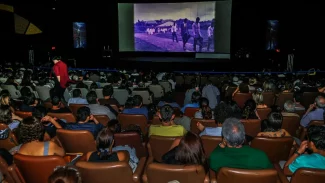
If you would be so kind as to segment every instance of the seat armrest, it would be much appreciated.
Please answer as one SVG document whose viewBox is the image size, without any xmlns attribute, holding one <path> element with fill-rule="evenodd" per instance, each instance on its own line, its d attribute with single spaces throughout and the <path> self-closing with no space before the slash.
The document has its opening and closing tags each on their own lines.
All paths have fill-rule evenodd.
<svg viewBox="0 0 325 183">
<path fill-rule="evenodd" d="M 276 170 L 278 174 L 278 177 L 281 183 L 289 183 L 288 179 L 287 178 L 283 172 L 283 171 L 280 166 L 279 163 L 274 163 L 274 165 L 273 163 L 274 167 Z"/>
<path fill-rule="evenodd" d="M 15 164 L 13 164 L 8 167 L 8 171 L 10 175 L 14 181 L 16 183 L 26 183 L 18 168 L 17 168 Z"/>
<path fill-rule="evenodd" d="M 154 161 L 153 157 L 149 157 L 147 161 L 143 172 L 142 179 L 143 183 L 148 183 L 147 174 L 146 175 L 147 166 Z"/>
<path fill-rule="evenodd" d="M 204 183 L 210 183 L 209 172 L 207 172 L 204 180 Z"/>
<path fill-rule="evenodd" d="M 209 169 L 210 178 L 210 182 L 213 183 L 217 183 L 216 172 L 211 169 Z"/>
<path fill-rule="evenodd" d="M 145 167 L 146 162 L 146 158 L 144 157 L 142 157 L 139 162 L 137 167 L 134 173 L 133 174 L 133 181 L 137 183 L 140 183 L 141 179 L 141 176 Z"/>
</svg>

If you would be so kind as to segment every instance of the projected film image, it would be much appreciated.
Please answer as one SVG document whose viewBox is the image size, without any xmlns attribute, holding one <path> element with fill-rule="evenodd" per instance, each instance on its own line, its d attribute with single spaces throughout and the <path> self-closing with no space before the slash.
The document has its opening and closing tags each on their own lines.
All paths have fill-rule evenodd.
<svg viewBox="0 0 325 183">
<path fill-rule="evenodd" d="M 215 8 L 215 2 L 194 2 L 192 3 L 172 3 L 138 4 L 134 4 L 134 29 L 135 51 L 168 52 L 214 52 L 214 30 Z"/>
<path fill-rule="evenodd" d="M 87 44 L 86 37 L 86 24 L 83 22 L 73 22 L 73 36 L 74 48 L 86 48 Z"/>
<path fill-rule="evenodd" d="M 278 49 L 278 33 L 279 21 L 277 20 L 268 20 L 267 23 L 267 34 L 266 42 L 267 40 L 266 46 L 266 50 L 273 50 Z"/>
</svg>

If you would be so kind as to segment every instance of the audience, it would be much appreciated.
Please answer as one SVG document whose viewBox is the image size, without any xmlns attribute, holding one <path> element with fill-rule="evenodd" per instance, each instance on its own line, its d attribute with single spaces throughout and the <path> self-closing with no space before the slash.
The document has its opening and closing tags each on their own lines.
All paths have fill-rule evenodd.
<svg viewBox="0 0 325 183">
<path fill-rule="evenodd" d="M 201 98 L 199 104 L 200 110 L 195 113 L 194 118 L 200 119 L 204 119 L 208 120 L 210 119 L 214 119 L 214 114 L 213 110 L 209 107 L 209 100 L 206 98 Z"/>
<path fill-rule="evenodd" d="M 181 110 L 184 114 L 186 109 L 187 108 L 199 108 L 199 103 L 201 96 L 200 92 L 196 91 L 192 93 L 191 102 L 191 103 L 184 105 L 184 106 Z"/>
<path fill-rule="evenodd" d="M 282 112 L 282 116 L 288 116 L 286 117 L 293 116 L 301 118 L 300 117 L 297 113 L 294 112 L 296 111 L 295 107 L 295 103 L 293 101 L 289 100 L 285 102 L 284 107 L 284 111 Z"/>
<path fill-rule="evenodd" d="M 105 87 L 104 85 L 102 92 L 104 97 L 103 99 L 99 99 L 99 103 L 102 105 L 107 105 L 105 104 L 112 105 L 117 105 L 115 106 L 120 107 L 120 105 L 118 101 L 114 98 L 112 97 L 114 93 L 114 90 L 112 85 L 106 85 Z"/>
<path fill-rule="evenodd" d="M 134 94 L 133 99 L 132 105 L 133 104 L 132 108 L 127 108 L 122 111 L 123 114 L 139 114 L 137 115 L 141 114 L 144 115 L 148 120 L 148 110 L 147 108 L 143 106 L 143 98 L 139 95 L 135 95 Z"/>
<path fill-rule="evenodd" d="M 7 124 L 10 129 L 11 130 L 16 129 L 19 125 L 21 120 L 23 119 L 13 113 L 12 112 L 10 106 L 6 105 L 1 105 L 0 108 L 0 123 Z"/>
<path fill-rule="evenodd" d="M 168 92 L 166 93 L 165 94 L 162 100 L 162 101 L 159 102 L 157 106 L 160 107 L 164 106 L 165 105 L 169 105 L 173 107 L 174 108 L 178 108 L 180 109 L 179 103 L 178 105 L 174 99 L 174 97 L 172 93 L 173 92 Z"/>
<path fill-rule="evenodd" d="M 68 102 L 68 107 L 71 104 L 83 104 L 87 105 L 88 103 L 86 99 L 82 98 L 82 94 L 80 89 L 79 88 L 75 88 L 72 93 L 72 98 L 70 98 Z"/>
<path fill-rule="evenodd" d="M 261 124 L 261 132 L 256 136 L 271 137 L 279 137 L 292 136 L 284 129 L 282 129 L 282 124 L 283 118 L 281 113 L 277 112 L 273 112 L 269 114 L 267 119 L 262 121 Z"/>
<path fill-rule="evenodd" d="M 313 120 L 324 120 L 323 116 L 325 104 L 325 98 L 321 96 L 317 96 L 315 100 L 315 103 L 310 105 L 304 116 L 302 117 L 300 122 L 301 126 L 306 127 L 307 127 L 309 123 Z"/>
<path fill-rule="evenodd" d="M 215 86 L 213 84 L 211 80 L 208 80 L 207 83 L 207 85 L 203 88 L 202 93 L 202 97 L 203 97 L 207 98 L 210 104 L 209 105 L 210 108 L 213 109 L 217 106 L 220 101 L 220 93 L 219 89 Z"/>
<path fill-rule="evenodd" d="M 254 100 L 250 99 L 245 102 L 244 110 L 243 108 L 242 120 L 243 119 L 259 119 L 259 117 L 256 111 L 256 102 Z"/>
<path fill-rule="evenodd" d="M 48 181 L 48 183 L 82 183 L 81 175 L 80 174 L 78 170 L 72 167 L 66 166 L 62 167 L 57 167 L 49 178 Z"/>
<path fill-rule="evenodd" d="M 99 104 L 96 92 L 95 91 L 91 91 L 87 94 L 86 99 L 87 97 L 87 102 L 89 103 L 88 107 L 90 110 L 92 115 L 107 115 L 109 119 L 116 119 L 116 115 L 107 107 Z"/>
<path fill-rule="evenodd" d="M 70 109 L 64 106 L 61 101 L 60 97 L 56 96 L 53 96 L 51 99 L 52 106 L 51 110 L 48 111 L 51 113 L 71 113 Z"/>
</svg>

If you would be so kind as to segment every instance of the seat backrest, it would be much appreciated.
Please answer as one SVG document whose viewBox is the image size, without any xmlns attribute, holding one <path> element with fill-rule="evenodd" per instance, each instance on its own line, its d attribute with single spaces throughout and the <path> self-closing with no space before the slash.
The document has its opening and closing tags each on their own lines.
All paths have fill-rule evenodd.
<svg viewBox="0 0 325 183">
<path fill-rule="evenodd" d="M 107 125 L 110 120 L 108 116 L 106 115 L 93 115 L 98 121 L 100 123 L 105 126 L 107 126 Z"/>
<path fill-rule="evenodd" d="M 93 151 L 96 151 L 96 144 L 93 136 L 89 131 L 83 130 L 73 130 L 57 129 L 56 134 L 57 137 L 60 142 L 66 153 L 85 153 Z"/>
<path fill-rule="evenodd" d="M 324 183 L 325 181 L 325 170 L 315 169 L 305 168 L 301 168 L 297 170 L 296 171 L 292 177 L 291 179 L 291 183 L 304 183 L 308 182 L 313 183 Z"/>
<path fill-rule="evenodd" d="M 120 122 L 122 130 L 123 129 L 124 129 L 128 127 L 128 126 L 132 124 L 137 125 L 140 127 L 143 134 L 147 134 L 148 129 L 147 119 L 144 115 L 128 114 L 119 114 L 118 117 L 118 121 Z"/>
<path fill-rule="evenodd" d="M 274 92 L 264 92 L 262 93 L 263 97 L 263 100 L 264 104 L 268 106 L 269 107 L 273 106 L 275 101 L 275 96 Z"/>
<path fill-rule="evenodd" d="M 79 161 L 75 164 L 78 169 L 82 178 L 82 181 L 87 183 L 88 182 L 101 183 L 114 182 L 133 183 L 132 175 L 133 175 L 131 167 L 129 166 L 127 162 L 93 162 Z"/>
<path fill-rule="evenodd" d="M 97 98 L 100 99 L 104 98 L 103 93 L 103 89 L 101 88 L 97 88 L 99 89 L 95 89 L 96 95 L 97 93 Z"/>
<path fill-rule="evenodd" d="M 261 120 L 267 119 L 269 113 L 272 111 L 271 108 L 257 108 L 256 110 Z"/>
<path fill-rule="evenodd" d="M 278 106 L 282 109 L 284 108 L 284 103 L 289 100 L 293 100 L 293 93 L 288 93 L 284 92 L 286 93 L 280 93 L 277 99 L 276 104 Z"/>
<path fill-rule="evenodd" d="M 75 116 L 71 113 L 48 113 L 47 115 L 51 116 L 52 117 L 56 117 L 58 119 L 62 119 L 66 120 L 67 123 L 72 123 L 76 122 L 76 120 Z"/>
<path fill-rule="evenodd" d="M 252 94 L 250 93 L 236 93 L 233 98 L 233 99 L 241 109 L 242 108 L 245 106 L 245 102 L 250 99 L 252 99 Z"/>
<path fill-rule="evenodd" d="M 284 161 L 288 160 L 291 149 L 293 146 L 293 141 L 294 141 L 292 137 L 255 137 L 251 142 L 250 146 L 254 148 L 259 149 L 265 152 L 269 158 L 271 162 L 278 163 L 278 162 L 283 160 Z"/>
<path fill-rule="evenodd" d="M 12 99 L 17 99 L 21 97 L 21 94 L 19 90 L 18 91 L 14 85 L 1 85 L 1 88 L 4 89 L 8 90 Z"/>
<path fill-rule="evenodd" d="M 241 183 L 276 183 L 278 179 L 278 175 L 276 170 L 274 169 L 254 170 L 241 169 L 229 168 L 225 168 L 225 167 L 220 169 L 217 175 L 217 182 L 220 183 L 240 182 Z"/>
<path fill-rule="evenodd" d="M 32 112 L 19 111 L 15 111 L 15 114 L 20 117 L 23 118 L 29 117 L 32 116 Z"/>
<path fill-rule="evenodd" d="M 52 89 L 46 86 L 35 86 L 35 90 L 36 90 L 39 96 L 42 101 L 46 101 L 46 100 L 50 99 L 50 90 Z"/>
<path fill-rule="evenodd" d="M 190 118 L 194 117 L 195 113 L 201 109 L 199 108 L 187 107 L 185 110 L 185 111 L 184 115 L 190 117 Z"/>
<path fill-rule="evenodd" d="M 149 156 L 155 158 L 153 159 L 159 162 L 162 162 L 162 156 L 170 150 L 171 146 L 176 138 L 179 138 L 177 137 L 167 137 L 151 135 L 149 139 L 149 141 L 147 145 L 149 154 Z"/>
<path fill-rule="evenodd" d="M 3 177 L 5 181 L 6 182 L 11 183 L 15 183 L 13 178 L 11 176 L 9 172 L 8 171 L 8 165 L 6 161 L 0 156 L 0 174 L 1 172 Z"/>
<path fill-rule="evenodd" d="M 27 183 L 37 182 L 38 183 L 47 183 L 48 181 L 48 177 L 53 173 L 54 169 L 58 166 L 64 166 L 66 163 L 64 159 L 62 157 L 53 155 L 54 156 L 29 156 L 16 153 L 14 156 L 14 162 L 16 165 L 19 171 L 24 178 Z"/>
<path fill-rule="evenodd" d="M 18 145 L 19 145 L 19 144 L 15 135 L 9 128 L 6 124 L 0 123 L 0 130 L 4 130 L 8 129 L 9 131 L 9 135 L 7 139 L 4 139 L 0 140 L 0 147 L 2 148 L 6 148 L 4 149 L 9 150 L 14 147 Z"/>
<path fill-rule="evenodd" d="M 114 89 L 114 92 L 113 97 L 118 101 L 120 105 L 125 105 L 125 103 L 129 95 L 129 92 L 125 89 Z"/>
<path fill-rule="evenodd" d="M 152 164 L 149 164 L 146 170 L 147 179 L 149 183 L 151 182 L 158 183 L 167 183 L 176 180 L 181 183 L 203 183 L 205 179 L 205 175 L 206 175 L 204 168 L 201 166 L 193 165 L 189 166 L 179 165 L 171 165 L 155 163 L 150 163 Z"/>
<path fill-rule="evenodd" d="M 217 127 L 217 125 L 215 121 L 215 120 L 212 119 L 208 120 L 194 118 L 191 120 L 190 131 L 196 134 L 199 134 L 200 132 L 200 131 L 197 127 L 197 123 L 200 122 L 203 126 L 208 127 Z"/>
<path fill-rule="evenodd" d="M 84 106 L 87 106 L 83 104 L 70 104 L 69 107 L 70 111 L 72 112 L 74 116 L 77 116 L 77 113 L 78 109 Z"/>
<path fill-rule="evenodd" d="M 307 109 L 308 109 L 310 104 L 314 103 L 315 99 L 319 94 L 319 92 L 304 92 L 302 97 L 301 104 Z"/>
<path fill-rule="evenodd" d="M 148 91 L 132 91 L 132 96 L 136 95 L 140 95 L 143 99 L 143 104 L 146 105 L 151 104 L 153 102 L 152 98 L 149 93 Z"/>
<path fill-rule="evenodd" d="M 135 132 L 124 132 L 120 133 L 115 133 L 114 136 L 114 145 L 117 146 L 123 146 L 127 145 L 136 149 L 137 156 L 140 160 L 141 157 L 146 157 L 147 155 L 146 149 L 142 142 L 141 138 L 139 133 Z"/>
<path fill-rule="evenodd" d="M 297 116 L 283 116 L 282 127 L 282 129 L 284 129 L 289 133 L 290 133 L 291 136 L 298 137 L 298 132 L 297 134 L 300 124 L 300 118 Z"/>
<path fill-rule="evenodd" d="M 159 98 L 164 96 L 164 91 L 162 86 L 160 85 L 149 85 L 150 92 L 151 91 L 152 91 L 154 95 L 155 98 Z"/>
<path fill-rule="evenodd" d="M 203 146 L 205 153 L 205 154 L 207 158 L 210 157 L 211 152 L 222 142 L 222 137 L 220 136 L 221 137 L 213 136 L 207 136 L 203 135 L 205 136 L 201 136 L 201 138 Z"/>
<path fill-rule="evenodd" d="M 261 120 L 259 119 L 246 119 L 248 120 L 243 119 L 241 120 L 240 120 L 244 126 L 245 128 L 245 134 L 251 136 L 251 137 L 255 137 L 261 130 Z"/>
</svg>

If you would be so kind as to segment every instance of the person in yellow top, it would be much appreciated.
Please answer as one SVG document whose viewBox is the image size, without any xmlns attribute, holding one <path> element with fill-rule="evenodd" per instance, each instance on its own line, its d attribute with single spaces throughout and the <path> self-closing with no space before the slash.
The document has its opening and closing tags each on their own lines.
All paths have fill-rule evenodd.
<svg viewBox="0 0 325 183">
<path fill-rule="evenodd" d="M 172 106 L 168 105 L 164 105 L 157 114 L 159 118 L 162 123 L 161 125 L 151 125 L 149 129 L 149 136 L 153 135 L 162 136 L 182 136 L 186 134 L 187 133 L 186 129 L 182 126 L 180 125 L 176 125 L 173 121 L 175 117 L 174 110 Z"/>
</svg>

